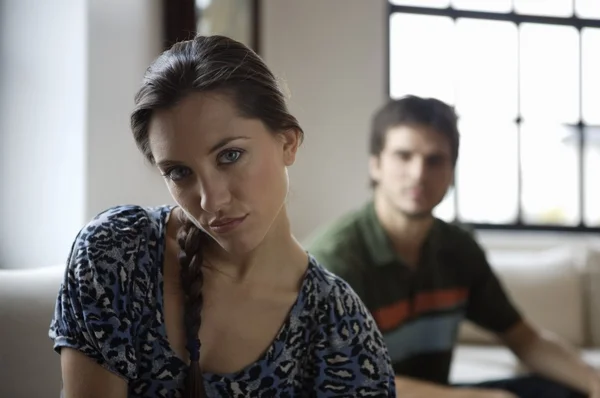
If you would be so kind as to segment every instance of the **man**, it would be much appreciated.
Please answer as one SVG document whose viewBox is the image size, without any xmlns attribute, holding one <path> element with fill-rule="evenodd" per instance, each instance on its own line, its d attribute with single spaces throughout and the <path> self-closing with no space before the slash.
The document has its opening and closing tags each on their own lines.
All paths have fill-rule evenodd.
<svg viewBox="0 0 600 398">
<path fill-rule="evenodd" d="M 558 398 L 590 396 L 600 398 L 600 375 L 581 360 L 574 350 L 547 332 L 535 329 L 515 308 L 492 271 L 480 246 L 463 229 L 434 218 L 432 211 L 441 202 L 453 180 L 459 145 L 456 114 L 449 106 L 438 100 L 410 96 L 387 103 L 374 117 L 370 142 L 370 174 L 374 191 L 373 200 L 361 209 L 344 217 L 312 238 L 308 249 L 323 265 L 346 280 L 358 294 L 372 313 L 385 338 L 397 377 L 398 397 L 529 397 Z M 459 324 L 464 317 L 497 335 L 532 372 L 541 376 L 486 383 L 475 386 L 452 387 L 448 385 L 449 370 Z"/>
</svg>

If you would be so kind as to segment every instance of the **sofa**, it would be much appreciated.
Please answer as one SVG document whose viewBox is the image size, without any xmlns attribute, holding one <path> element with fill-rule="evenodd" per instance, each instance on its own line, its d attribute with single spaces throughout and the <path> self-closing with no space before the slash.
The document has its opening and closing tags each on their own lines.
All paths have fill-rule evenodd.
<svg viewBox="0 0 600 398">
<path fill-rule="evenodd" d="M 51 341 L 48 337 L 48 330 L 60 284 L 64 274 L 64 265 L 32 269 L 0 269 L 0 398 L 58 398 L 61 386 L 60 357 L 53 351 Z"/>
<path fill-rule="evenodd" d="M 537 326 L 553 332 L 580 350 L 585 361 L 600 369 L 600 248 L 581 244 L 566 244 L 553 246 L 525 247 L 515 245 L 487 246 L 486 251 L 489 262 L 516 305 L 525 316 Z M 458 345 L 454 355 L 450 378 L 452 383 L 475 383 L 487 380 L 507 378 L 527 372 L 518 362 L 515 356 L 507 349 L 499 344 L 495 337 L 465 320 L 458 333 Z"/>
<path fill-rule="evenodd" d="M 591 364 L 600 367 L 600 250 L 596 251 L 582 247 L 568 245 L 536 249 L 494 248 L 488 251 L 488 258 L 517 305 L 535 324 L 550 329 L 581 349 L 585 358 Z M 53 350 L 47 332 L 59 286 L 64 274 L 64 265 L 36 269 L 0 270 L 0 397 L 21 398 L 39 398 L 58 397 L 60 389 L 60 358 Z M 459 344 L 455 352 L 450 381 L 464 383 L 509 377 L 524 372 L 510 352 L 497 344 L 493 337 L 465 322 L 458 333 Z"/>
</svg>

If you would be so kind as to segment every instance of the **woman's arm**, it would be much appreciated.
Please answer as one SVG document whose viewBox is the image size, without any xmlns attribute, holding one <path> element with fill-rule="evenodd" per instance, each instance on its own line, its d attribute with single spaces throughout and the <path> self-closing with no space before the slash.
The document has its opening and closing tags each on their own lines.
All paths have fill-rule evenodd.
<svg viewBox="0 0 600 398">
<path fill-rule="evenodd" d="M 74 349 L 66 348 L 61 348 L 61 360 L 63 387 L 63 398 L 127 398 L 127 382 L 122 378 L 104 368 L 82 353 Z"/>
</svg>

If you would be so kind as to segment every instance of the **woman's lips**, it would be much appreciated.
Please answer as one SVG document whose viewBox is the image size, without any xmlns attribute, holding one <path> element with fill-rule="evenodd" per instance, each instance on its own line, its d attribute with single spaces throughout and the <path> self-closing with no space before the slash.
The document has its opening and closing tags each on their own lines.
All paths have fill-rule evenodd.
<svg viewBox="0 0 600 398">
<path fill-rule="evenodd" d="M 236 228 L 246 219 L 247 215 L 235 218 L 226 218 L 218 219 L 214 221 L 209 224 L 210 229 L 217 233 L 224 233 L 229 232 Z"/>
</svg>

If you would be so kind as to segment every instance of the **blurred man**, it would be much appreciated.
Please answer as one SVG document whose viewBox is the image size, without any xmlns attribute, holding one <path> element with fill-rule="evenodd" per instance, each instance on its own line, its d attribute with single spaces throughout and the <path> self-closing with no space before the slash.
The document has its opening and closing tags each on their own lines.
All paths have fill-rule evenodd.
<svg viewBox="0 0 600 398">
<path fill-rule="evenodd" d="M 529 397 L 560 398 L 589 396 L 600 398 L 600 374 L 586 365 L 570 347 L 547 332 L 535 329 L 517 310 L 492 271 L 481 248 L 468 233 L 458 227 L 434 218 L 432 211 L 441 202 L 452 183 L 459 150 L 459 135 L 456 116 L 452 108 L 438 100 L 410 96 L 387 103 L 374 117 L 370 141 L 370 173 L 373 190 L 373 200 L 357 211 L 347 215 L 312 238 L 308 250 L 325 266 L 346 280 L 360 296 L 373 315 L 386 340 L 396 374 L 398 397 Z M 474 386 L 448 386 L 448 379 L 452 355 L 460 322 L 464 317 L 497 335 L 537 377 L 490 382 Z"/>
</svg>

